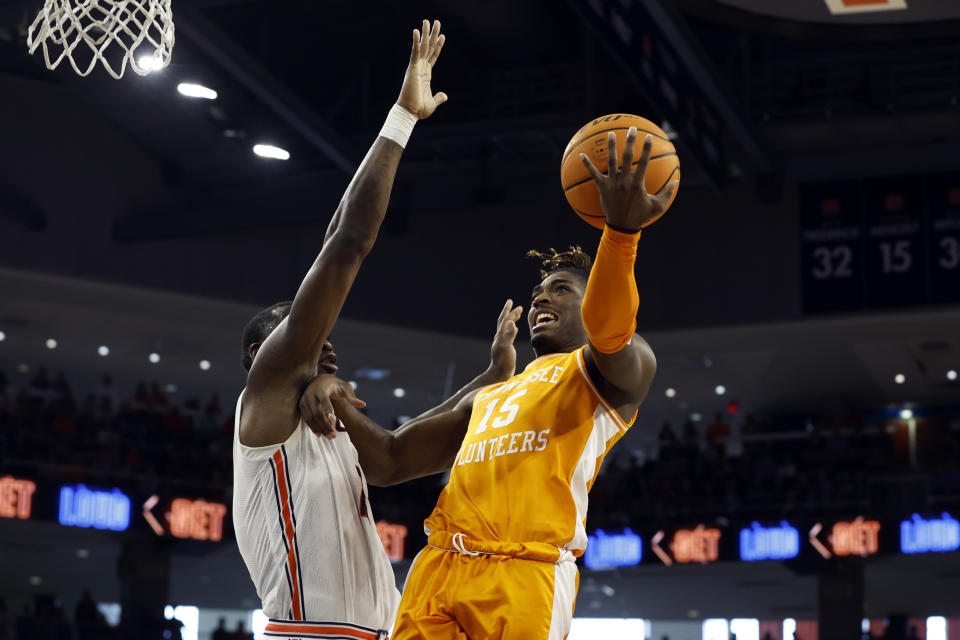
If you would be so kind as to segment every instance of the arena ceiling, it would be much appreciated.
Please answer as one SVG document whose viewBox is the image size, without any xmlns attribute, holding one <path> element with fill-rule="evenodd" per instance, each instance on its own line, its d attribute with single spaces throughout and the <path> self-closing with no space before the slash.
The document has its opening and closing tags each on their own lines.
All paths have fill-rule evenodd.
<svg viewBox="0 0 960 640">
<path fill-rule="evenodd" d="M 525 300 L 537 271 L 521 258 L 528 248 L 571 245 L 596 246 L 596 234 L 571 215 L 558 186 L 557 165 L 569 135 L 592 116 L 623 110 L 657 115 L 642 86 L 604 45 L 605 34 L 587 29 L 576 10 L 583 1 L 340 3 L 287 0 L 178 0 L 174 7 L 178 35 L 173 64 L 159 74 L 116 81 L 99 72 L 82 79 L 66 68 L 51 72 L 25 50 L 25 30 L 41 0 L 12 0 L 0 8 L 0 266 L 260 304 L 289 297 L 317 251 L 325 225 L 396 93 L 406 58 L 408 29 L 424 16 L 439 16 L 450 36 L 434 82 L 452 98 L 432 119 L 419 127 L 403 159 L 387 222 L 344 313 L 355 319 L 482 338 L 490 324 L 478 309 L 497 308 L 507 296 Z M 684 180 L 676 208 L 651 232 L 638 268 L 644 277 L 644 325 L 653 330 L 748 322 L 790 321 L 799 319 L 795 187 L 797 180 L 896 173 L 905 169 L 922 171 L 954 166 L 960 135 L 956 62 L 960 49 L 944 18 L 883 31 L 858 25 L 817 25 L 756 14 L 710 0 L 681 0 L 660 4 L 684 25 L 675 45 L 704 64 L 717 86 L 710 99 L 730 105 L 723 188 L 714 189 L 680 142 Z M 214 103 L 186 100 L 175 92 L 181 81 L 205 82 L 221 94 Z M 292 160 L 274 164 L 252 156 L 249 148 L 259 140 L 289 148 Z M 949 3 L 910 2 L 911 11 Z"/>
</svg>

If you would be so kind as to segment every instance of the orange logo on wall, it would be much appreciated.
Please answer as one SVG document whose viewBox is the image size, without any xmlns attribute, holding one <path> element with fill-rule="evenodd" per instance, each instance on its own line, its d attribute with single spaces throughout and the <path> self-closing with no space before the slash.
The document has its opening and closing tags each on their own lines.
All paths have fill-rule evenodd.
<svg viewBox="0 0 960 640">
<path fill-rule="evenodd" d="M 36 488 L 35 482 L 28 480 L 18 479 L 11 476 L 0 477 L 0 517 L 9 518 L 29 519 L 31 512 L 32 496 Z"/>
<path fill-rule="evenodd" d="M 680 529 L 675 532 L 671 546 L 675 560 L 680 563 L 690 563 L 694 562 L 703 563 L 715 562 L 718 558 L 718 549 L 721 533 L 719 529 L 713 528 L 708 529 L 699 524 L 695 529 Z"/>
<path fill-rule="evenodd" d="M 172 500 L 168 517 L 170 533 L 174 536 L 180 538 L 189 538 L 200 540 L 218 541 L 222 539 L 223 531 L 223 520 L 227 510 L 226 506 L 220 503 L 207 502 L 201 499 L 193 500 L 182 498 Z"/>
<path fill-rule="evenodd" d="M 879 522 L 874 520 L 864 520 L 861 516 L 850 522 L 837 522 L 833 526 L 830 538 L 834 553 L 839 556 L 857 555 L 864 556 L 876 554 L 878 550 L 878 539 L 881 526 Z"/>
<path fill-rule="evenodd" d="M 399 561 L 403 560 L 405 539 L 408 531 L 406 526 L 379 520 L 376 524 L 376 528 L 385 550 L 389 558 L 394 561 Z"/>
</svg>

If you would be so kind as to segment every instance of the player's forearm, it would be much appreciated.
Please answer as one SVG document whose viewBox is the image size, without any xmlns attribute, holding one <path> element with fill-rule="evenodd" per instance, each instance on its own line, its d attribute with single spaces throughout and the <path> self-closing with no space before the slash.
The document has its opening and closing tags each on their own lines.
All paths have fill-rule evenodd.
<svg viewBox="0 0 960 640">
<path fill-rule="evenodd" d="M 386 486 L 395 473 L 396 467 L 392 458 L 393 434 L 347 403 L 339 400 L 333 400 L 332 403 L 337 416 L 347 429 L 350 439 L 357 451 L 360 464 L 369 483 L 376 486 Z"/>
<path fill-rule="evenodd" d="M 362 261 L 373 247 L 386 212 L 397 168 L 404 148 L 395 141 L 380 135 L 371 147 L 345 192 L 332 221 L 320 253 L 295 296 L 287 323 L 289 331 L 288 349 L 300 355 L 306 363 L 315 363 L 321 347 L 331 330 Z"/>
<path fill-rule="evenodd" d="M 365 254 L 372 248 L 386 213 L 398 165 L 404 149 L 397 143 L 382 136 L 377 137 L 347 188 L 335 214 L 326 238 L 331 241 L 338 237 L 351 241 Z"/>
<path fill-rule="evenodd" d="M 444 471 L 451 466 L 466 432 L 470 414 L 467 403 L 428 418 L 411 421 L 391 433 L 342 400 L 333 400 L 333 406 L 338 417 L 346 427 L 352 442 L 357 450 L 360 463 L 369 483 L 375 486 L 389 486 Z"/>
<path fill-rule="evenodd" d="M 364 239 L 372 246 L 386 211 L 400 158 L 418 118 L 397 103 L 391 109 L 379 134 L 350 183 L 328 227 L 324 240 L 325 245 L 338 231 L 346 230 L 353 236 Z"/>
<path fill-rule="evenodd" d="M 451 467 L 464 438 L 470 418 L 469 402 L 461 402 L 455 409 L 441 412 L 428 418 L 408 422 L 393 432 L 391 451 L 392 475 L 384 480 L 383 485 L 397 484 L 418 478 L 443 472 Z"/>
<path fill-rule="evenodd" d="M 607 227 L 604 231 L 594 264 L 587 285 L 581 309 L 583 322 L 591 343 L 602 354 L 616 353 L 625 347 L 633 337 L 636 327 L 636 316 L 639 306 L 639 299 L 634 270 L 639 232 L 632 234 L 620 232 Z"/>
</svg>

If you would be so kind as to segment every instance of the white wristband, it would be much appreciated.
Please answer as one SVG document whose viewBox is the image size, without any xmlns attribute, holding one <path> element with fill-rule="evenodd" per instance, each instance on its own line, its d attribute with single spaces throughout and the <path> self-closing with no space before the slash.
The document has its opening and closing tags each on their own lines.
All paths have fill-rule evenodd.
<svg viewBox="0 0 960 640">
<path fill-rule="evenodd" d="M 394 141 L 402 147 L 405 148 L 415 125 L 418 121 L 418 117 L 398 104 L 394 104 L 389 113 L 379 135 Z"/>
</svg>

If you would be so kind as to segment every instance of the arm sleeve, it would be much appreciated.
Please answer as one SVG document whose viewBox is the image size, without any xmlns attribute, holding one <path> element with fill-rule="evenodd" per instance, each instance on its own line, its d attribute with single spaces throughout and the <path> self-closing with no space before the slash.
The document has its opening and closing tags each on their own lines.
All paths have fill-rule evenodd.
<svg viewBox="0 0 960 640">
<path fill-rule="evenodd" d="M 587 285 L 581 309 L 583 322 L 591 343 L 599 352 L 607 354 L 618 352 L 630 342 L 636 329 L 636 316 L 639 305 L 639 299 L 634 272 L 637 245 L 641 232 L 626 233 L 605 227 Z"/>
</svg>

